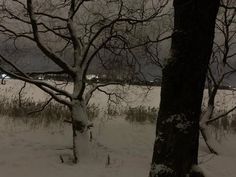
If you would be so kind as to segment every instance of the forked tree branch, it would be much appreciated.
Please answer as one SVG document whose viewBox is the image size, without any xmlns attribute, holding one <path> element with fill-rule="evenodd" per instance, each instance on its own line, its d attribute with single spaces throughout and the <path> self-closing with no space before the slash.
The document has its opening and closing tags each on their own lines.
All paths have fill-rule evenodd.
<svg viewBox="0 0 236 177">
<path fill-rule="evenodd" d="M 46 48 L 42 43 L 39 36 L 37 22 L 34 13 L 32 4 L 32 0 L 27 0 L 27 8 L 31 24 L 33 32 L 34 38 L 35 41 L 37 45 L 46 56 L 50 59 L 56 64 L 68 73 L 69 75 L 74 76 L 75 74 L 75 73 L 74 69 L 65 62 L 51 51 Z"/>
<path fill-rule="evenodd" d="M 63 96 L 70 99 L 72 98 L 72 95 L 66 91 L 55 87 L 45 82 L 38 80 L 33 79 L 28 76 L 25 74 L 23 74 L 23 76 L 12 72 L 6 69 L 5 70 L 1 64 L 0 66 L 0 70 L 4 73 L 10 76 L 10 77 L 18 79 L 29 83 L 33 84 L 50 95 L 57 101 L 70 107 L 71 105 L 71 103 L 67 100 L 60 97 L 59 95 Z M 2 58 L 1 54 L 0 57 Z M 22 70 L 21 73 L 23 73 Z"/>
</svg>

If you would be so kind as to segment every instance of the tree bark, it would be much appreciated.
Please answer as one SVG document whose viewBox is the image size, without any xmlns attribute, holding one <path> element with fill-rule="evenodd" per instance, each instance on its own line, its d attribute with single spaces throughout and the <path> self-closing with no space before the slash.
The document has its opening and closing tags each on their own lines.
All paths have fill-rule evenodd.
<svg viewBox="0 0 236 177">
<path fill-rule="evenodd" d="M 192 167 L 198 163 L 199 120 L 201 112 L 201 106 L 207 70 L 212 50 L 214 35 L 215 21 L 219 6 L 219 0 L 174 0 L 174 7 L 175 11 L 174 16 L 174 31 L 172 37 L 171 55 L 163 71 L 160 108 L 157 121 L 156 130 L 156 138 L 153 152 L 152 165 L 149 177 L 178 177 L 193 176 Z"/>
<path fill-rule="evenodd" d="M 74 82 L 73 95 L 71 111 L 72 122 L 73 142 L 73 149 L 74 163 L 77 163 L 78 161 L 82 161 L 85 159 L 89 158 L 89 133 L 88 129 L 89 129 L 88 121 L 87 106 L 82 96 L 80 96 L 81 90 L 83 90 L 83 80 L 81 72 L 78 69 L 77 74 L 74 78 Z"/>
<path fill-rule="evenodd" d="M 73 162 L 76 163 L 84 159 L 89 158 L 89 141 L 88 122 L 88 117 L 87 113 L 86 106 L 83 102 L 83 100 L 73 100 L 73 104 L 71 112 L 72 114 L 72 121 L 73 141 L 73 154 L 74 158 Z"/>
<path fill-rule="evenodd" d="M 214 85 L 213 89 L 209 88 L 208 89 L 209 99 L 208 103 L 208 107 L 207 107 L 205 112 L 202 112 L 201 116 L 200 117 L 200 121 L 199 126 L 200 124 L 200 130 L 203 138 L 210 152 L 216 155 L 220 154 L 219 153 L 219 144 L 216 139 L 212 136 L 211 131 L 211 125 L 208 125 L 207 121 L 209 121 L 212 117 L 214 111 L 214 107 L 215 97 L 219 88 L 219 86 L 222 80 L 221 80 L 218 85 Z"/>
</svg>

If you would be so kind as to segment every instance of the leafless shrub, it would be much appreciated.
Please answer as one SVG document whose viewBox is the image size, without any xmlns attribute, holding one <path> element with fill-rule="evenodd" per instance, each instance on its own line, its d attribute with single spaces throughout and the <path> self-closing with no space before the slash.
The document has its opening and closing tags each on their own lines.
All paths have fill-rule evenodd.
<svg viewBox="0 0 236 177">
<path fill-rule="evenodd" d="M 154 107 L 149 107 L 140 106 L 136 107 L 132 107 L 134 108 L 129 107 L 124 113 L 125 113 L 125 119 L 131 122 L 137 122 L 142 123 L 147 122 L 154 123 L 156 121 L 158 109 Z"/>
</svg>

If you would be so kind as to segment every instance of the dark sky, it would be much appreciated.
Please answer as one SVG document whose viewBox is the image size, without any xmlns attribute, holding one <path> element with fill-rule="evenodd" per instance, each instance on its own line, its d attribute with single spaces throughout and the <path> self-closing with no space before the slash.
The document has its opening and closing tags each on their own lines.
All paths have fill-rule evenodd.
<svg viewBox="0 0 236 177">
<path fill-rule="evenodd" d="M 2 39 L 1 43 L 0 50 L 3 55 L 9 58 L 13 61 L 24 70 L 28 72 L 37 72 L 53 70 L 58 70 L 59 68 L 51 61 L 46 57 L 43 54 L 37 47 L 37 46 L 31 43 L 32 44 L 25 44 L 21 41 L 16 43 L 17 50 L 14 46 L 13 43 L 9 41 L 4 43 Z M 137 57 L 139 61 L 141 68 L 139 68 L 141 71 L 143 76 L 148 80 L 153 80 L 161 77 L 161 68 L 149 62 L 142 56 L 138 57 Z M 162 60 L 163 60 L 169 56 L 170 40 L 161 45 L 159 55 Z M 99 60 L 98 59 L 91 63 L 90 72 L 95 73 L 93 72 L 101 71 L 102 66 Z M 231 85 L 236 87 L 236 74 L 232 74 L 232 75 L 224 80 L 224 85 Z M 72 52 L 68 51 L 65 55 L 61 57 L 64 57 L 70 64 L 72 61 Z M 236 57 L 235 57 L 231 59 L 233 66 L 235 66 L 236 68 Z"/>
<path fill-rule="evenodd" d="M 28 72 L 36 72 L 54 70 L 58 70 L 59 68 L 51 61 L 46 57 L 43 55 L 41 51 L 37 49 L 37 47 L 33 45 L 25 47 L 19 49 L 15 49 L 12 45 L 5 43 L 7 45 L 3 45 L 0 47 L 1 53 L 8 57 L 24 70 Z M 161 76 L 161 68 L 149 62 L 147 62 L 147 60 L 140 57 L 140 59 L 139 63 L 141 64 L 141 68 L 139 68 L 141 71 L 144 77 L 148 80 L 153 80 L 156 78 L 160 78 Z M 91 65 L 90 73 L 93 72 L 91 73 L 97 72 L 97 70 L 101 71 L 102 65 L 101 65 L 99 60 L 97 58 Z M 224 83 L 225 85 L 229 85 L 236 86 L 236 74 L 234 74 L 229 77 L 225 79 Z M 164 58 L 168 57 L 169 52 L 169 44 L 163 47 L 160 53 L 162 59 L 163 58 L 164 60 Z M 66 58 L 70 59 L 69 53 Z M 236 66 L 236 62 L 234 62 L 235 64 L 234 65 Z"/>
</svg>

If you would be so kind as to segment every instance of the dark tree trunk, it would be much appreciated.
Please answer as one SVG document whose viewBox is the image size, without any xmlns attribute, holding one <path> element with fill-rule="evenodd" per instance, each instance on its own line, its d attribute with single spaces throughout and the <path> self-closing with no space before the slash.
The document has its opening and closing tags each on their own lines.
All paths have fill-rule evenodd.
<svg viewBox="0 0 236 177">
<path fill-rule="evenodd" d="M 171 55 L 163 71 L 163 76 L 161 94 L 161 100 L 159 113 L 157 121 L 156 132 L 156 138 L 154 148 L 150 177 L 184 177 L 188 174 L 191 176 L 190 172 L 193 165 L 197 164 L 198 152 L 199 130 L 199 119 L 201 111 L 201 106 L 207 70 L 212 50 L 214 35 L 215 21 L 219 6 L 219 0 L 174 0 L 174 7 L 175 11 L 174 18 L 174 30 L 172 38 Z"/>
</svg>

